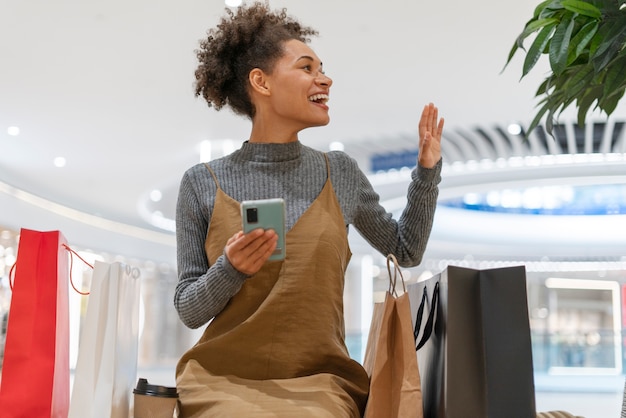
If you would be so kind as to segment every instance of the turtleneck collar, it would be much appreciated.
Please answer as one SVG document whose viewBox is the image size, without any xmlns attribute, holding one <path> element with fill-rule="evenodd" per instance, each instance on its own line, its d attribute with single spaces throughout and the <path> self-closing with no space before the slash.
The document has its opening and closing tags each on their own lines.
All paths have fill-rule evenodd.
<svg viewBox="0 0 626 418">
<path fill-rule="evenodd" d="M 265 162 L 270 163 L 291 161 L 299 158 L 302 151 L 302 145 L 300 141 L 285 143 L 250 143 L 249 141 L 245 141 L 240 149 L 236 153 L 235 158 L 247 161 L 256 162 Z"/>
</svg>

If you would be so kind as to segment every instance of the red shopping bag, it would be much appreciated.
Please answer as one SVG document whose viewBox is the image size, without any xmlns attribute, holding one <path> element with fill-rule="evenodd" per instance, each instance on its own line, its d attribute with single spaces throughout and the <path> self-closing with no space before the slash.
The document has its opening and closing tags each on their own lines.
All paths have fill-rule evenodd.
<svg viewBox="0 0 626 418">
<path fill-rule="evenodd" d="M 22 228 L 18 247 L 17 260 L 13 269 L 13 283 L 0 385 L 0 415 L 4 418 L 26 418 L 67 417 L 69 406 L 69 323 L 68 256 L 63 246 L 67 242 L 60 231 L 41 232 Z"/>
</svg>

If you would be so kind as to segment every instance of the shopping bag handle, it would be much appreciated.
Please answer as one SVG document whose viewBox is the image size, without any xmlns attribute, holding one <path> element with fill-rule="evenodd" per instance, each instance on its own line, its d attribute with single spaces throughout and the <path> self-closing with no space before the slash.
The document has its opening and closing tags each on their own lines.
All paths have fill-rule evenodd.
<svg viewBox="0 0 626 418">
<path fill-rule="evenodd" d="M 390 279 L 389 288 L 389 293 L 396 297 L 399 296 L 396 290 L 396 286 L 398 275 L 402 281 L 403 291 L 406 294 L 406 288 L 404 278 L 400 269 L 398 262 L 394 254 L 388 254 L 387 259 L 387 266 L 388 274 Z M 392 271 L 392 263 L 393 265 L 393 274 Z"/>
<path fill-rule="evenodd" d="M 76 255 L 77 257 L 91 268 L 95 268 L 83 258 L 74 250 L 66 244 L 62 243 L 62 247 L 68 251 L 70 255 L 69 277 L 72 288 L 78 293 L 82 295 L 89 295 L 89 292 L 83 292 L 78 290 L 75 286 L 73 282 L 72 274 L 73 260 L 73 255 Z M 15 275 L 15 268 L 18 263 L 14 263 L 11 268 L 9 272 L 9 285 L 12 292 L 13 290 Z"/>
<path fill-rule="evenodd" d="M 90 294 L 90 292 L 83 292 L 77 289 L 74 284 L 72 276 L 73 264 L 73 256 L 75 255 L 88 266 L 92 269 L 94 268 L 92 264 L 89 263 L 83 258 L 74 250 L 66 244 L 64 242 L 61 246 L 69 252 L 70 258 L 69 275 L 70 283 L 72 287 L 75 291 L 81 295 L 85 296 Z"/>
<path fill-rule="evenodd" d="M 439 282 L 436 282 L 433 291 L 432 301 L 429 314 L 424 328 L 421 340 L 417 342 L 427 299 L 427 287 L 424 286 L 422 298 L 417 311 L 414 329 L 414 337 L 416 344 L 416 351 L 423 347 L 431 335 L 434 327 L 434 323 L 439 297 Z"/>
<path fill-rule="evenodd" d="M 15 267 L 17 263 L 14 263 L 11 267 L 9 273 L 9 285 L 12 292 L 13 290 L 13 283 L 15 275 Z"/>
</svg>

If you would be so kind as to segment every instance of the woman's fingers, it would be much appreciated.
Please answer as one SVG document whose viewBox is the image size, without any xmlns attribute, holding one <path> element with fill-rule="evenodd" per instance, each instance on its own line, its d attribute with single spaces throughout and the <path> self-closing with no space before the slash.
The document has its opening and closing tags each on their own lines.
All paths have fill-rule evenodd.
<svg viewBox="0 0 626 418">
<path fill-rule="evenodd" d="M 424 106 L 418 127 L 419 129 L 419 162 L 423 167 L 432 168 L 438 162 L 441 157 L 441 152 L 440 145 L 444 124 L 444 118 L 439 119 L 438 109 L 432 102 Z"/>
<path fill-rule="evenodd" d="M 275 250 L 278 239 L 277 234 L 272 230 L 265 231 L 259 228 L 245 234 L 240 231 L 229 239 L 225 248 L 225 253 L 228 259 L 235 269 L 245 274 L 252 275 L 259 271 L 263 265 Z"/>
</svg>

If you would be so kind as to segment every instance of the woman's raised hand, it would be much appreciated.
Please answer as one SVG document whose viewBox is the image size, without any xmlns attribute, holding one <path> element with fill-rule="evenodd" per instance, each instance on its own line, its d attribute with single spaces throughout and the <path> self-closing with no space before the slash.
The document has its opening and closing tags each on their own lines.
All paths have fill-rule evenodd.
<svg viewBox="0 0 626 418">
<path fill-rule="evenodd" d="M 438 109 L 432 102 L 424 107 L 419 124 L 419 148 L 418 161 L 421 166 L 427 168 L 432 168 L 438 163 L 441 157 L 441 138 L 444 125 L 444 118 L 438 119 Z"/>
</svg>

